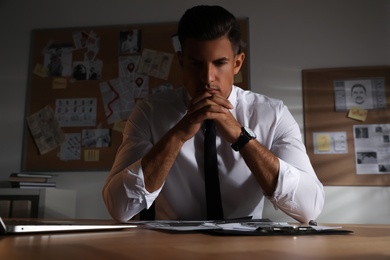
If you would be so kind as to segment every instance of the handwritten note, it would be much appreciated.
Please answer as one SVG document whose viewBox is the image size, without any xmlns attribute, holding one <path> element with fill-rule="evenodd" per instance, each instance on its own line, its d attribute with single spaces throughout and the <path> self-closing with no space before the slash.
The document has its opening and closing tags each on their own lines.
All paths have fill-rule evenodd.
<svg viewBox="0 0 390 260">
<path fill-rule="evenodd" d="M 317 137 L 317 147 L 318 151 L 324 152 L 326 151 L 330 151 L 331 146 L 330 139 L 330 134 L 318 134 Z"/>
<path fill-rule="evenodd" d="M 314 153 L 317 154 L 341 154 L 348 153 L 347 136 L 346 132 L 315 132 L 314 134 L 313 132 Z"/>
<path fill-rule="evenodd" d="M 95 162 L 99 161 L 99 156 L 100 154 L 99 150 L 95 149 L 89 149 L 84 151 L 84 161 L 89 162 Z"/>
<path fill-rule="evenodd" d="M 64 78 L 54 78 L 52 82 L 52 88 L 55 89 L 66 89 L 67 87 L 67 80 Z"/>
<path fill-rule="evenodd" d="M 351 107 L 348 114 L 348 118 L 349 118 L 364 122 L 366 119 L 368 112 L 369 111 L 361 108 L 355 107 Z"/>
<path fill-rule="evenodd" d="M 47 77 L 48 75 L 48 71 L 46 67 L 45 67 L 41 64 L 36 64 L 33 71 L 34 74 L 41 77 Z"/>
</svg>

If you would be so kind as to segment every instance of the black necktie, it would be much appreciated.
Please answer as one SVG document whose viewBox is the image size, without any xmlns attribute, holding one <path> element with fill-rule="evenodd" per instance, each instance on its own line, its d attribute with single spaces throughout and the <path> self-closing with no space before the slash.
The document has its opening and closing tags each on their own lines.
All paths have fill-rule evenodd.
<svg viewBox="0 0 390 260">
<path fill-rule="evenodd" d="M 216 141 L 216 130 L 214 121 L 210 120 L 205 120 L 205 130 L 204 153 L 205 175 L 206 204 L 207 202 L 207 218 L 210 220 L 223 220 L 223 212 L 221 198 L 219 181 L 217 160 Z"/>
</svg>

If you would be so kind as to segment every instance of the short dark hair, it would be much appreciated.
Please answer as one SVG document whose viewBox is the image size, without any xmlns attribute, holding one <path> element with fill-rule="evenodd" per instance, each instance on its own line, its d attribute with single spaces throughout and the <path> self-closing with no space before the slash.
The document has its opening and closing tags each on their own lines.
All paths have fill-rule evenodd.
<svg viewBox="0 0 390 260">
<path fill-rule="evenodd" d="M 365 95 L 366 93 L 366 87 L 364 85 L 360 84 L 356 84 L 352 86 L 351 91 L 351 96 L 352 94 L 354 89 L 358 87 L 363 88 Z"/>
<path fill-rule="evenodd" d="M 239 24 L 236 19 L 235 16 L 221 6 L 216 6 L 200 5 L 191 8 L 186 11 L 180 20 L 178 27 L 178 35 L 181 46 L 183 47 L 186 39 L 190 38 L 198 40 L 213 40 L 226 35 L 231 42 L 234 53 L 237 54 L 242 52 L 241 41 L 241 32 Z"/>
</svg>

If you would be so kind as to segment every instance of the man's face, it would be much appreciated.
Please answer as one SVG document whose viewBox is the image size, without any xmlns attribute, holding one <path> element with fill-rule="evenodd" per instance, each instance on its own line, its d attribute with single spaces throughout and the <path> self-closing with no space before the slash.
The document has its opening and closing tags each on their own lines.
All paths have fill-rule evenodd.
<svg viewBox="0 0 390 260">
<path fill-rule="evenodd" d="M 357 87 L 354 87 L 351 94 L 352 94 L 352 99 L 353 99 L 355 103 L 359 104 L 363 104 L 365 101 L 366 96 L 366 92 L 364 88 L 360 86 L 355 86 Z"/>
<path fill-rule="evenodd" d="M 184 84 L 191 97 L 197 96 L 207 91 L 212 94 L 218 94 L 226 98 L 229 96 L 234 82 L 234 75 L 238 73 L 240 69 L 245 56 L 243 53 L 234 56 L 234 54 L 231 43 L 227 37 L 222 37 L 214 40 L 204 41 L 188 39 L 184 42 L 183 51 L 179 56 L 180 63 L 182 67 Z"/>
</svg>

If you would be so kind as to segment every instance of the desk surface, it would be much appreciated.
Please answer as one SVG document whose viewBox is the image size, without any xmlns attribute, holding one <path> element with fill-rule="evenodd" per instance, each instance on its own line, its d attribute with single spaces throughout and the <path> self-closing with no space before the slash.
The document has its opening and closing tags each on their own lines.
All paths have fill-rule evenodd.
<svg viewBox="0 0 390 260">
<path fill-rule="evenodd" d="M 344 235 L 317 235 L 295 236 L 218 236 L 200 233 L 170 233 L 147 229 L 139 227 L 138 228 L 116 231 L 67 233 L 23 235 L 12 235 L 0 236 L 0 251 L 1 259 L 106 259 L 114 260 L 121 259 L 214 259 L 321 259 L 390 259 L 390 225 L 342 225 L 344 229 L 353 230 L 354 234 Z"/>
</svg>

